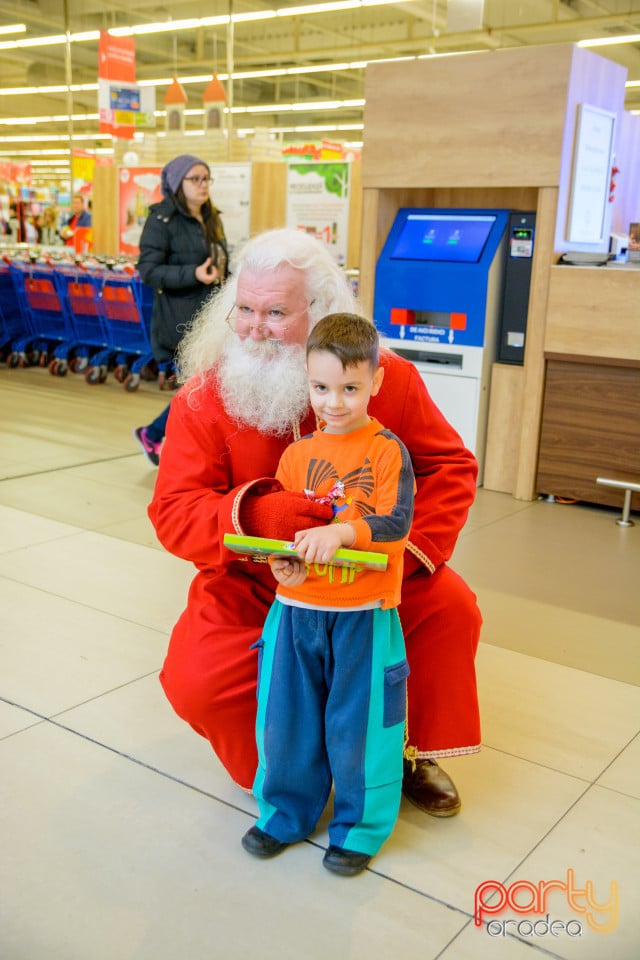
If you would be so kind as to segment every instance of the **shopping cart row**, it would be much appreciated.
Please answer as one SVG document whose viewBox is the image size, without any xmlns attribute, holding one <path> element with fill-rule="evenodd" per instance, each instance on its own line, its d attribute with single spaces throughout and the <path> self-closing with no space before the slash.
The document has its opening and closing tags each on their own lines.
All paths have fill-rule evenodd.
<svg viewBox="0 0 640 960">
<path fill-rule="evenodd" d="M 109 372 L 129 391 L 137 390 L 142 379 L 157 379 L 161 389 L 170 384 L 173 371 L 170 364 L 157 366 L 153 359 L 150 342 L 150 319 L 153 291 L 141 282 L 133 267 L 119 269 L 97 263 L 51 262 L 17 259 L 0 261 L 0 349 L 8 366 L 14 367 L 38 364 L 47 367 L 54 376 L 65 376 L 69 370 L 83 375 L 89 385 L 105 382 Z"/>
</svg>

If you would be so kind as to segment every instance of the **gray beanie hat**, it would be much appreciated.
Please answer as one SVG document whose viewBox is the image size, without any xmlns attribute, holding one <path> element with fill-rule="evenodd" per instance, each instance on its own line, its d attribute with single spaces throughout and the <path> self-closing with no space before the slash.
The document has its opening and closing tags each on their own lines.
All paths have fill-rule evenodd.
<svg viewBox="0 0 640 960">
<path fill-rule="evenodd" d="M 183 154 L 175 158 L 164 166 L 161 173 L 161 187 L 163 195 L 175 194 L 187 174 L 191 168 L 197 165 L 202 165 L 206 167 L 208 173 L 210 174 L 210 168 L 208 163 L 198 157 L 188 154 Z"/>
</svg>

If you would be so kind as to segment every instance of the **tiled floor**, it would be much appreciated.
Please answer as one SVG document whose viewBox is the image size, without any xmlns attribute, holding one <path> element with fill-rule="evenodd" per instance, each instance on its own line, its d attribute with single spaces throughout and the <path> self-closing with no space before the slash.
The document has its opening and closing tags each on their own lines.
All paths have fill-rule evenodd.
<svg viewBox="0 0 640 960">
<path fill-rule="evenodd" d="M 148 383 L 138 394 L 126 394 L 115 381 L 89 388 L 81 378 L 56 379 L 40 369 L 12 371 L 0 365 L 0 957 L 4 960 L 166 960 L 177 958 L 305 960 L 491 960 L 557 957 L 572 960 L 635 960 L 640 954 L 640 527 L 620 529 L 611 510 L 524 501 L 481 490 L 452 563 L 477 591 L 485 618 L 478 668 L 485 746 L 479 755 L 446 762 L 464 797 L 460 816 L 440 821 L 421 814 L 404 801 L 396 832 L 366 874 L 352 881 L 331 876 L 320 865 L 326 829 L 267 864 L 248 857 L 238 842 L 256 814 L 253 799 L 232 785 L 204 742 L 172 714 L 156 680 L 170 629 L 183 606 L 192 569 L 157 546 L 145 513 L 155 476 L 131 440 L 131 429 L 159 412 L 167 396 Z M 489 879 L 501 883 L 512 899 L 481 928 L 474 926 L 474 892 Z M 551 888 L 539 914 L 531 912 L 542 881 L 569 882 L 573 873 L 578 894 Z M 590 929 L 589 914 L 612 929 L 604 933 Z M 586 912 L 584 889 L 601 910 Z"/>
</svg>

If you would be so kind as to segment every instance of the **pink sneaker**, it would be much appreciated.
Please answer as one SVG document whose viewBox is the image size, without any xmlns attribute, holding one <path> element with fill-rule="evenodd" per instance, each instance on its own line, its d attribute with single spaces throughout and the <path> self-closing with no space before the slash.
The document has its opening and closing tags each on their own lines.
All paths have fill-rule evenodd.
<svg viewBox="0 0 640 960">
<path fill-rule="evenodd" d="M 150 464 L 156 467 L 159 465 L 159 461 L 162 444 L 152 441 L 148 436 L 146 427 L 138 427 L 133 432 L 133 436 L 139 444 L 145 457 Z"/>
</svg>

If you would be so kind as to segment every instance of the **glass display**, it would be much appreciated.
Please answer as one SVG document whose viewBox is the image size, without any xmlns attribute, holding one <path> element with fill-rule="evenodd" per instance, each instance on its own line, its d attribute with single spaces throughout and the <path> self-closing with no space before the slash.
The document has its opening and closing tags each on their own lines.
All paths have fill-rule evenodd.
<svg viewBox="0 0 640 960">
<path fill-rule="evenodd" d="M 452 262 L 461 263 L 477 263 L 480 259 L 496 217 L 491 215 L 429 214 L 408 214 L 391 255 L 391 259 Z"/>
</svg>

